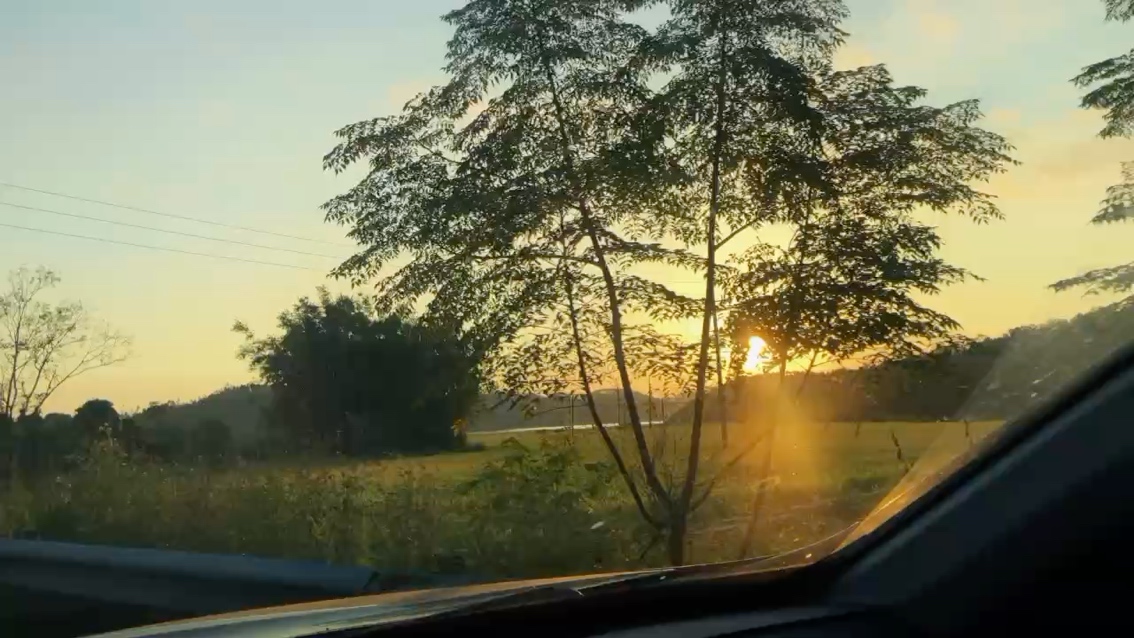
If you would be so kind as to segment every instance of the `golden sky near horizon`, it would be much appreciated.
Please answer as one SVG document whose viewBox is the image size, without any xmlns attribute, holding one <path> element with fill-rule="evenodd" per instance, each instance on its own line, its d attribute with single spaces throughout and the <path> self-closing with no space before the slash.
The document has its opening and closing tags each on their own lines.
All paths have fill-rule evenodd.
<svg viewBox="0 0 1134 638">
<path fill-rule="evenodd" d="M 212 227 L 0 187 L 0 201 L 342 257 L 352 250 L 340 230 L 322 223 L 318 204 L 351 186 L 351 176 L 334 177 L 319 168 L 334 128 L 391 111 L 419 90 L 439 80 L 448 30 L 436 17 L 459 1 L 427 0 L 409 5 L 353 0 L 329 7 L 298 3 L 252 0 L 237 4 L 207 0 L 175 8 L 123 2 L 61 4 L 49 11 L 35 3 L 9 11 L 0 27 L 0 81 L 11 93 L 0 105 L 0 181 L 316 239 L 315 243 Z M 1093 268 L 1129 261 L 1134 227 L 1087 225 L 1107 187 L 1118 179 L 1121 160 L 1134 159 L 1134 141 L 1097 139 L 1102 116 L 1076 108 L 1080 91 L 1067 82 L 1083 65 L 1128 51 L 1134 25 L 1103 24 L 1102 3 L 1094 0 L 860 0 L 850 2 L 849 43 L 837 57 L 842 67 L 886 62 L 899 82 L 928 87 L 930 104 L 980 97 L 987 116 L 983 126 L 1009 137 L 1022 164 L 991 180 L 986 189 L 997 196 L 1007 220 L 980 227 L 960 218 L 934 217 L 946 242 L 943 256 L 987 279 L 945 290 L 931 305 L 956 317 L 970 334 L 996 334 L 1014 326 L 1074 315 L 1108 300 L 1047 290 L 1048 283 Z M 229 330 L 237 318 L 261 332 L 272 330 L 275 314 L 323 283 L 342 291 L 347 287 L 324 277 L 336 259 L 275 252 L 131 230 L 0 206 L 0 223 L 299 266 L 307 271 L 224 261 L 0 228 L 0 270 L 42 263 L 64 277 L 53 299 L 78 299 L 134 339 L 133 356 L 124 364 L 77 379 L 48 403 L 51 410 L 70 411 L 89 397 L 106 397 L 126 411 L 157 401 L 190 399 L 253 378 L 234 354 L 241 340 Z M 696 293 L 698 282 L 685 274 L 674 287 Z"/>
</svg>

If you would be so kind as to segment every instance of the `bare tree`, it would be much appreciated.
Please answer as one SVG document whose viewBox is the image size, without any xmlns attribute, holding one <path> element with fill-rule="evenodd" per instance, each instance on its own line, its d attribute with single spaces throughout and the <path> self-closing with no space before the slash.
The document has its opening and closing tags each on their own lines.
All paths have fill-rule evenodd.
<svg viewBox="0 0 1134 638">
<path fill-rule="evenodd" d="M 55 286 L 60 280 L 54 272 L 42 267 L 33 270 L 21 268 L 9 273 L 8 290 L 0 294 L 0 415 L 13 419 L 20 415 L 38 413 L 49 398 L 66 382 L 89 371 L 122 362 L 128 354 L 129 340 L 103 323 L 96 321 L 78 302 L 66 302 L 56 305 L 39 300 L 42 293 Z"/>
</svg>

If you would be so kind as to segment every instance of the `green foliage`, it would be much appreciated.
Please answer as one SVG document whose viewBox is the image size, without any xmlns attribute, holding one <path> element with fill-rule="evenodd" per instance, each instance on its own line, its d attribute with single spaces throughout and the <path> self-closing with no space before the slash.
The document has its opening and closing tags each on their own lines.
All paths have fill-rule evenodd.
<svg viewBox="0 0 1134 638">
<path fill-rule="evenodd" d="M 1090 65 L 1072 80 L 1080 88 L 1095 87 L 1083 96 L 1081 104 L 1082 108 L 1103 110 L 1106 124 L 1100 132 L 1101 138 L 1128 137 L 1134 132 L 1134 50 L 1126 54 Z M 1134 262 L 1126 264 L 1092 270 L 1077 276 L 1058 281 L 1051 285 L 1054 290 L 1061 291 L 1073 288 L 1085 288 L 1088 294 L 1113 293 L 1125 293 L 1134 290 Z M 1122 182 L 1108 188 L 1100 209 L 1091 221 L 1095 224 L 1134 220 L 1134 163 L 1126 162 L 1122 164 Z M 1128 21 L 1134 16 L 1134 3 L 1129 0 L 1105 0 L 1107 20 Z"/>
<path fill-rule="evenodd" d="M 232 437 L 231 430 L 226 423 L 217 419 L 207 419 L 196 424 L 189 433 L 189 441 L 188 446 L 193 456 L 212 463 L 219 463 L 232 453 Z"/>
<path fill-rule="evenodd" d="M 1127 137 L 1134 129 L 1134 94 L 1129 85 L 1134 77 L 1134 51 L 1127 54 L 1089 65 L 1072 80 L 1078 87 L 1085 88 L 1101 84 L 1083 96 L 1081 104 L 1082 108 L 1104 110 L 1106 124 L 1100 133 L 1102 137 Z M 1104 0 L 1106 7 L 1106 20 L 1126 22 L 1134 16 L 1134 4 L 1129 0 Z"/>
<path fill-rule="evenodd" d="M 383 587 L 418 587 L 514 577 L 555 576 L 663 565 L 665 557 L 625 491 L 612 484 L 614 470 L 598 437 L 591 432 L 566 435 L 523 434 L 505 446 L 493 445 L 482 451 L 344 464 L 326 462 L 308 467 L 296 462 L 220 468 L 151 463 L 105 440 L 94 446 L 69 471 L 9 486 L 0 500 L 0 535 L 131 546 L 311 559 L 373 566 L 384 576 Z M 759 540 L 760 551 L 777 552 L 822 538 L 868 512 L 901 475 L 889 434 L 895 430 L 909 461 L 950 434 L 963 445 L 961 424 L 867 424 L 858 438 L 849 424 L 799 426 L 820 458 L 829 458 L 818 473 L 784 465 L 775 516 L 764 521 Z M 693 560 L 706 561 L 734 558 L 737 536 L 736 517 L 745 514 L 755 482 L 743 465 L 721 475 L 720 485 L 692 522 L 689 540 Z M 791 458 L 796 441 L 785 440 L 777 458 Z M 688 428 L 668 429 L 677 441 L 690 435 Z M 993 424 L 973 424 L 977 436 Z"/>
<path fill-rule="evenodd" d="M 26 415 L 17 419 L 13 425 L 13 435 L 10 461 L 11 467 L 24 477 L 43 476 L 72 467 L 87 446 L 87 440 L 82 430 L 75 426 L 71 416 L 62 414 L 49 414 L 43 417 L 36 415 Z"/>
<path fill-rule="evenodd" d="M 664 123 L 673 159 L 681 167 L 685 179 L 678 183 L 681 212 L 677 217 L 656 216 L 647 223 L 666 225 L 666 231 L 689 245 L 704 247 L 710 256 L 717 249 L 721 237 L 735 230 L 764 225 L 775 221 L 787 190 L 820 182 L 822 166 L 814 158 L 823 117 L 812 100 L 816 75 L 824 70 L 845 34 L 837 27 L 848 11 L 840 0 L 714 0 L 706 2 L 675 0 L 668 3 L 672 17 L 644 42 L 645 58 L 657 70 L 672 74 L 650 107 Z"/>
<path fill-rule="evenodd" d="M 921 105 L 923 89 L 895 86 L 882 66 L 835 73 L 830 68 L 846 9 L 839 0 L 671 0 L 669 19 L 653 33 L 627 19 L 628 12 L 647 3 L 618 0 L 475 0 L 444 17 L 454 30 L 448 49 L 447 82 L 414 98 L 396 115 L 359 122 L 336 132 L 342 141 L 324 159 L 325 168 L 339 172 L 363 160 L 370 170 L 354 188 L 324 204 L 327 220 L 344 225 L 363 248 L 336 271 L 358 283 L 377 277 L 392 260 L 406 256 L 409 262 L 377 282 L 379 308 L 408 315 L 424 307 L 421 322 L 458 331 L 486 358 L 489 375 L 511 402 L 538 395 L 580 395 L 593 405 L 594 389 L 609 379 L 621 387 L 648 496 L 665 509 L 676 561 L 697 482 L 699 434 L 692 436 L 689 467 L 676 495 L 661 483 L 645 439 L 632 378 L 660 377 L 667 391 L 693 392 L 698 430 L 705 392 L 711 326 L 719 321 L 716 299 L 723 277 L 732 304 L 731 333 L 764 331 L 782 362 L 805 353 L 840 359 L 869 350 L 902 350 L 942 339 L 956 324 L 912 299 L 969 275 L 939 259 L 937 233 L 911 219 L 915 207 L 958 211 L 980 222 L 1000 215 L 988 196 L 969 186 L 1010 163 L 1004 139 L 973 126 L 980 114 L 974 101 L 936 108 Z M 736 264 L 722 264 L 716 253 L 733 237 L 776 224 L 789 224 L 797 236 L 781 254 L 761 242 Z M 689 298 L 635 272 L 638 265 L 660 263 L 706 274 L 705 297 Z M 695 344 L 624 320 L 630 311 L 658 320 L 702 316 L 702 338 Z M 628 467 L 613 445 L 609 450 L 618 468 Z M 622 478 L 637 499 L 635 482 L 625 469 Z"/>
<path fill-rule="evenodd" d="M 103 399 L 91 399 L 76 409 L 72 425 L 82 432 L 87 441 L 92 442 L 103 439 L 120 439 L 122 422 L 121 417 L 110 401 Z"/>
<path fill-rule="evenodd" d="M 435 574 L 482 578 L 557 575 L 627 567 L 636 548 L 635 515 L 609 488 L 609 470 L 600 464 L 587 467 L 574 450 L 560 443 L 545 443 L 537 451 L 514 446 L 502 460 L 486 462 L 471 480 L 456 480 L 415 469 L 403 468 L 368 477 L 347 469 L 264 469 L 252 472 L 204 470 L 134 460 L 113 442 L 103 440 L 91 448 L 80 465 L 59 479 L 12 491 L 0 504 L 0 523 L 4 532 L 49 539 L 327 560 L 346 564 L 363 563 L 400 577 L 391 585 L 444 584 Z"/>
<path fill-rule="evenodd" d="M 918 299 L 973 275 L 940 259 L 941 240 L 935 228 L 917 221 L 913 213 L 922 207 L 965 215 L 981 223 L 1001 216 L 990 196 L 970 186 L 1011 164 L 1005 139 L 974 126 L 981 115 L 975 102 L 967 101 L 939 108 L 919 104 L 926 92 L 916 87 L 895 87 L 883 66 L 824 74 L 816 79 L 816 111 L 823 121 L 822 150 L 810 159 L 823 167 L 823 185 L 803 188 L 786 202 L 784 213 L 794 232 L 785 246 L 757 242 L 741 254 L 739 272 L 727 285 L 727 297 L 736 301 L 728 324 L 740 351 L 752 334 L 761 335 L 770 345 L 773 366 L 800 359 L 821 363 L 839 362 L 858 355 L 909 356 L 941 342 L 960 326 L 948 316 L 924 306 Z"/>
<path fill-rule="evenodd" d="M 507 452 L 502 459 L 486 464 L 476 477 L 460 486 L 458 492 L 479 502 L 478 516 L 471 521 L 473 536 L 500 548 L 492 552 L 500 563 L 489 566 L 492 571 L 507 572 L 514 569 L 513 561 L 539 573 L 557 574 L 590 560 L 587 571 L 607 568 L 612 557 L 631 550 L 636 538 L 644 534 L 643 524 L 633 511 L 619 512 L 616 487 L 617 471 L 610 463 L 584 463 L 578 450 L 564 440 L 543 439 L 536 450 L 510 437 L 500 446 Z"/>
<path fill-rule="evenodd" d="M 376 318 L 364 300 L 341 296 L 335 299 L 322 289 L 316 302 L 305 298 L 278 318 L 282 335 L 257 339 L 240 323 L 236 329 L 248 339 L 240 354 L 273 390 L 268 425 L 280 431 L 291 452 L 325 451 L 350 455 L 373 455 L 397 452 L 450 449 L 462 443 L 456 424 L 467 416 L 478 396 L 477 354 L 450 331 L 390 316 Z"/>
</svg>

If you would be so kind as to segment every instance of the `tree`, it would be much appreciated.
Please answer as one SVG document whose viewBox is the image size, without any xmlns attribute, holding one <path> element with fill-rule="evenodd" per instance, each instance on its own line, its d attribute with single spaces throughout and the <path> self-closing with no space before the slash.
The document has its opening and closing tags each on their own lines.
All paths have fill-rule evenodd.
<svg viewBox="0 0 1134 638">
<path fill-rule="evenodd" d="M 650 48 L 653 65 L 674 75 L 661 92 L 659 102 L 665 113 L 675 159 L 689 179 L 681 192 L 687 213 L 668 228 L 681 241 L 704 250 L 705 295 L 703 299 L 690 448 L 685 478 L 674 509 L 684 513 L 674 519 L 678 529 L 670 535 L 670 556 L 678 558 L 697 482 L 710 350 L 715 349 L 718 383 L 723 385 L 722 356 L 719 337 L 714 339 L 721 250 L 742 232 L 778 221 L 779 203 L 789 183 L 816 181 L 818 165 L 799 161 L 816 142 L 819 118 L 809 99 L 813 87 L 812 76 L 826 65 L 843 36 L 837 25 L 847 12 L 838 0 L 791 0 L 785 3 L 761 0 L 670 1 L 671 19 L 660 28 Z M 724 390 L 718 389 L 718 412 L 725 414 Z"/>
<path fill-rule="evenodd" d="M 918 209 L 959 213 L 981 224 L 1001 216 L 991 196 L 970 186 L 1011 165 L 1010 146 L 1003 138 L 973 125 L 981 116 L 976 101 L 965 101 L 939 108 L 919 104 L 926 91 L 916 87 L 894 87 L 887 71 L 881 65 L 840 72 L 823 71 L 815 77 L 809 105 L 820 123 L 818 143 L 802 148 L 795 162 L 815 169 L 820 179 L 789 184 L 779 198 L 779 221 L 793 231 L 785 246 L 758 241 L 741 253 L 734 276 L 727 283 L 728 296 L 736 301 L 728 316 L 735 349 L 743 355 L 750 335 L 759 335 L 769 344 L 770 362 L 784 382 L 790 361 L 806 362 L 796 397 L 816 365 L 839 363 L 853 357 L 910 357 L 949 339 L 959 326 L 951 317 L 920 304 L 916 295 L 933 295 L 945 286 L 974 277 L 970 272 L 949 264 L 937 255 L 942 242 L 935 229 L 914 217 Z M 757 476 L 769 473 L 774 432 L 780 410 L 773 408 Z M 766 490 L 757 491 L 747 540 Z M 776 400 L 785 403 L 791 395 L 783 383 Z"/>
<path fill-rule="evenodd" d="M 455 334 L 392 316 L 378 317 L 369 308 L 369 300 L 344 296 L 334 297 L 320 288 L 318 300 L 304 298 L 278 318 L 281 335 L 257 339 L 247 327 L 237 322 L 235 329 L 247 338 L 239 353 L 273 390 L 269 424 L 284 431 L 294 450 L 318 450 L 353 455 L 452 448 L 462 441 L 455 424 L 466 417 L 479 395 L 478 354 Z"/>
<path fill-rule="evenodd" d="M 740 347 L 750 334 L 759 334 L 768 343 L 772 366 L 784 371 L 789 362 L 816 358 L 818 363 L 837 362 L 862 353 L 892 352 L 903 357 L 946 338 L 957 326 L 953 320 L 922 305 L 912 295 L 935 295 L 941 287 L 973 277 L 970 272 L 944 262 L 937 254 L 942 242 L 935 229 L 914 217 L 919 210 L 961 214 L 981 224 L 1002 216 L 991 196 L 970 186 L 1011 165 L 1010 146 L 1003 138 L 973 125 L 982 117 L 976 101 L 964 101 L 941 108 L 918 104 L 926 93 L 918 87 L 895 87 L 882 65 L 824 74 L 816 80 L 816 109 L 824 123 L 820 147 L 808 163 L 823 167 L 821 187 L 805 186 L 793 190 L 783 202 L 782 219 L 794 232 L 785 244 L 757 242 L 741 254 L 728 293 L 737 300 L 731 311 Z"/>
<path fill-rule="evenodd" d="M 585 301 L 596 303 L 603 323 L 595 338 L 608 340 L 612 373 L 621 391 L 650 502 L 639 500 L 643 518 L 671 528 L 672 498 L 659 478 L 646 439 L 633 387 L 624 314 L 636 308 L 658 315 L 682 313 L 687 301 L 662 285 L 629 273 L 630 266 L 651 261 L 695 268 L 702 260 L 659 243 L 663 217 L 682 214 L 667 188 L 681 173 L 664 156 L 664 124 L 649 107 L 648 67 L 634 60 L 646 32 L 623 18 L 623 12 L 644 3 L 627 0 L 474 0 L 444 18 L 456 28 L 449 46 L 449 82 L 410 101 L 399 115 L 359 123 L 338 131 L 344 141 L 325 158 L 325 167 L 338 171 L 365 157 L 373 169 L 354 189 L 326 203 L 328 220 L 349 225 L 351 236 L 366 247 L 337 271 L 358 283 L 378 274 L 392 258 L 408 253 L 411 263 L 379 281 L 379 298 L 392 309 L 410 310 L 424 300 L 423 323 L 457 326 L 485 352 L 524 346 L 527 334 L 574 324 L 585 330 L 577 314 Z M 593 409 L 594 372 L 585 356 L 571 356 L 580 388 Z M 622 454 L 604 437 L 614 459 Z M 601 433 L 605 424 L 590 410 Z M 633 475 L 625 470 L 622 478 L 630 485 Z"/>
<path fill-rule="evenodd" d="M 626 0 L 475 0 L 445 17 L 456 29 L 449 46 L 449 82 L 417 97 L 394 116 L 361 122 L 338 131 L 342 141 L 323 161 L 336 172 L 366 158 L 371 170 L 356 187 L 325 204 L 328 220 L 346 225 L 364 249 L 336 271 L 358 284 L 376 277 L 382 307 L 410 314 L 420 309 L 423 324 L 456 327 L 488 355 L 495 379 L 527 393 L 580 393 L 643 518 L 664 537 L 671 562 L 682 563 L 689 518 L 715 482 L 700 476 L 700 444 L 711 351 L 723 386 L 716 298 L 730 267 L 719 257 L 725 245 L 747 231 L 778 223 L 798 224 L 805 212 L 842 199 L 832 193 L 876 163 L 873 179 L 881 182 L 889 165 L 900 164 L 905 179 L 961 182 L 941 207 L 971 199 L 975 216 L 982 207 L 963 180 L 986 169 L 975 154 L 944 167 L 960 169 L 961 177 L 914 171 L 897 155 L 933 141 L 918 138 L 903 142 L 873 122 L 908 114 L 879 88 L 877 103 L 855 103 L 860 112 L 833 109 L 825 92 L 853 94 L 852 81 L 830 74 L 830 57 L 843 36 L 836 26 L 846 10 L 834 0 L 670 2 L 671 18 L 654 35 L 625 19 L 626 13 L 646 3 Z M 663 481 L 645 435 L 632 382 L 653 360 L 682 367 L 695 396 L 693 435 L 677 487 Z M 609 377 L 623 395 L 638 467 L 612 443 L 594 406 L 593 390 Z M 691 299 L 637 273 L 643 263 L 662 263 L 706 274 L 706 295 Z M 701 317 L 701 338 L 693 347 L 627 319 L 633 312 L 657 319 Z M 839 183 L 824 146 L 852 136 L 856 120 L 865 120 L 867 131 L 852 139 Z M 872 191 L 859 195 L 848 217 L 886 208 L 885 198 Z M 967 118 L 976 108 L 959 106 L 945 115 L 936 110 L 922 119 Z M 916 181 L 905 188 L 927 198 L 938 194 Z M 409 262 L 390 273 L 384 269 L 398 256 Z M 930 132 L 967 132 L 942 126 Z"/>
<path fill-rule="evenodd" d="M 125 337 L 94 320 L 79 303 L 50 304 L 36 299 L 43 293 L 57 284 L 60 280 L 52 271 L 42 268 L 33 271 L 23 268 L 10 272 L 8 291 L 0 295 L 0 413 L 13 420 L 21 414 L 38 414 L 48 399 L 66 382 L 87 372 L 124 361 L 130 344 Z"/>
<path fill-rule="evenodd" d="M 122 429 L 122 419 L 111 401 L 103 399 L 90 399 L 76 409 L 73 419 L 72 426 L 82 433 L 88 443 L 100 439 L 110 439 L 117 440 L 121 437 Z"/>
<path fill-rule="evenodd" d="M 1134 51 L 1090 65 L 1072 80 L 1081 89 L 1096 86 L 1082 97 L 1081 108 L 1103 110 L 1106 124 L 1099 134 L 1101 138 L 1130 137 L 1134 132 Z M 1058 292 L 1074 288 L 1085 288 L 1088 294 L 1111 293 L 1125 293 L 1134 290 L 1134 262 L 1092 270 L 1077 276 L 1056 282 L 1050 286 Z M 1108 188 L 1100 209 L 1090 222 L 1099 225 L 1134 220 L 1134 162 L 1124 162 L 1122 166 L 1122 182 Z M 1134 0 L 1105 0 L 1106 19 L 1125 22 L 1134 17 Z"/>
</svg>

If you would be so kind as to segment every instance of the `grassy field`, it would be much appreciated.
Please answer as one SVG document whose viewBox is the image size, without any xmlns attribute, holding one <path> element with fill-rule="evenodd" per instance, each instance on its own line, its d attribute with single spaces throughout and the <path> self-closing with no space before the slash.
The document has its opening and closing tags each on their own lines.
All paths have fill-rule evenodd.
<svg viewBox="0 0 1134 638">
<path fill-rule="evenodd" d="M 33 484 L 13 486 L 0 504 L 0 533 L 85 542 L 292 557 L 367 564 L 410 585 L 563 574 L 664 564 L 665 556 L 651 529 L 642 523 L 597 434 L 587 429 L 570 432 L 484 433 L 469 436 L 484 449 L 427 456 L 355 462 L 319 460 L 269 463 L 221 469 L 138 464 L 107 448 L 97 451 L 78 471 Z M 755 553 L 782 551 L 822 537 L 859 519 L 904 475 L 909 464 L 931 451 L 949 455 L 961 452 L 996 427 L 995 423 L 959 423 L 867 423 L 784 426 L 776 434 L 773 458 L 774 488 L 760 516 Z M 702 482 L 721 474 L 711 495 L 692 520 L 688 554 L 696 562 L 735 559 L 757 486 L 753 471 L 759 448 L 736 460 L 749 446 L 746 431 L 733 427 L 728 448 L 722 449 L 718 425 L 709 424 L 704 433 Z M 676 485 L 689 437 L 689 427 L 668 425 L 651 428 L 649 436 L 664 482 Z M 639 465 L 628 430 L 611 430 L 632 467 Z"/>
</svg>

